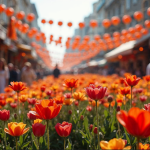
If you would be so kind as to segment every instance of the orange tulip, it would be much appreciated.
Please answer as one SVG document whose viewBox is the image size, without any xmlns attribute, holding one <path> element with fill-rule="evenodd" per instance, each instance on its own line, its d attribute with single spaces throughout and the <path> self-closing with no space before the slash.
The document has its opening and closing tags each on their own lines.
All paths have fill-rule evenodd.
<svg viewBox="0 0 150 150">
<path fill-rule="evenodd" d="M 63 82 L 66 82 L 62 85 L 68 88 L 76 88 L 78 85 L 78 78 L 76 81 L 73 77 L 72 79 L 67 79 Z"/>
<path fill-rule="evenodd" d="M 120 94 L 125 95 L 130 94 L 131 89 L 128 87 L 122 87 L 124 88 L 120 88 Z"/>
<path fill-rule="evenodd" d="M 136 75 L 129 76 L 131 75 L 127 75 L 125 81 L 128 85 L 133 87 L 133 86 L 137 85 L 140 79 L 139 77 L 138 79 Z"/>
<path fill-rule="evenodd" d="M 57 106 L 56 102 L 55 104 L 53 100 L 42 100 L 41 103 L 39 103 L 35 104 L 36 112 L 37 117 L 41 119 L 48 120 L 55 118 L 59 113 L 62 107 L 63 106 L 58 104 Z"/>
<path fill-rule="evenodd" d="M 149 112 L 144 110 L 140 110 L 139 108 L 134 107 L 130 109 L 128 113 L 125 111 L 121 110 L 121 111 L 117 113 L 117 118 L 120 123 L 121 124 L 125 127 L 128 133 L 136 137 L 141 138 L 146 138 L 150 136 L 150 114 Z"/>
<path fill-rule="evenodd" d="M 53 100 L 57 103 L 55 104 L 63 104 L 64 100 L 64 97 L 57 97 Z"/>
<path fill-rule="evenodd" d="M 19 97 L 19 101 L 23 103 L 27 101 L 28 96 L 26 95 L 22 95 Z"/>
<path fill-rule="evenodd" d="M 145 81 L 150 82 L 150 75 L 145 76 L 143 77 Z"/>
<path fill-rule="evenodd" d="M 82 101 L 86 100 L 85 94 L 80 92 L 75 92 L 73 95 L 73 97 L 75 100 Z"/>
<path fill-rule="evenodd" d="M 13 82 L 9 83 L 12 84 L 8 86 L 14 90 L 14 91 L 19 92 L 25 90 L 26 88 L 24 84 L 25 83 L 19 82 Z"/>
<path fill-rule="evenodd" d="M 142 143 L 139 143 L 139 150 L 149 150 L 150 149 L 150 145 L 148 144 L 143 145 Z"/>
<path fill-rule="evenodd" d="M 29 127 L 25 129 L 24 129 L 26 125 L 27 124 L 23 124 L 21 121 L 20 123 L 14 122 L 10 122 L 12 123 L 8 123 L 8 128 L 5 128 L 4 131 L 8 134 L 12 136 L 20 136 L 26 133 L 29 129 Z"/>
</svg>

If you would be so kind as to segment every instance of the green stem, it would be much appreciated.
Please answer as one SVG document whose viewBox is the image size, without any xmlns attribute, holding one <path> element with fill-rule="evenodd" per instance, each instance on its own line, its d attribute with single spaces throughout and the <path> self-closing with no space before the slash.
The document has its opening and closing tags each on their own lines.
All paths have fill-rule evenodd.
<svg viewBox="0 0 150 150">
<path fill-rule="evenodd" d="M 99 132 L 99 122 L 98 115 L 97 104 L 97 100 L 96 103 L 96 110 L 97 122 L 97 130 L 98 142 L 98 150 L 100 149 L 99 143 L 100 145 Z"/>
<path fill-rule="evenodd" d="M 132 108 L 132 85 L 131 87 L 131 97 L 130 104 L 130 108 Z"/>
<path fill-rule="evenodd" d="M 120 125 L 118 121 L 117 124 L 118 122 L 118 128 L 119 138 L 121 137 L 120 130 L 121 132 L 120 128 Z"/>
<path fill-rule="evenodd" d="M 4 136 L 5 146 L 5 150 L 7 146 L 6 137 L 6 133 L 4 131 Z M 4 121 L 4 129 L 6 125 L 6 121 Z"/>
<path fill-rule="evenodd" d="M 19 92 L 17 92 L 17 96 L 18 106 L 18 120 L 19 122 L 19 117 L 20 105 L 19 96 Z"/>
<path fill-rule="evenodd" d="M 66 141 L 66 137 L 64 137 L 64 150 L 65 150 Z"/>
<path fill-rule="evenodd" d="M 16 150 L 17 150 L 17 136 L 16 138 Z"/>
<path fill-rule="evenodd" d="M 48 142 L 47 140 L 48 144 L 48 150 L 50 150 L 49 141 L 49 120 L 47 120 L 47 138 Z"/>
<path fill-rule="evenodd" d="M 126 94 L 125 96 L 125 112 L 126 110 Z"/>
<path fill-rule="evenodd" d="M 40 137 L 37 138 L 38 144 L 38 150 L 39 150 L 39 141 Z"/>
<path fill-rule="evenodd" d="M 140 138 L 137 138 L 137 150 L 139 149 L 139 144 Z"/>
<path fill-rule="evenodd" d="M 72 96 L 73 92 L 73 88 L 71 88 L 71 96 L 74 97 Z"/>
</svg>

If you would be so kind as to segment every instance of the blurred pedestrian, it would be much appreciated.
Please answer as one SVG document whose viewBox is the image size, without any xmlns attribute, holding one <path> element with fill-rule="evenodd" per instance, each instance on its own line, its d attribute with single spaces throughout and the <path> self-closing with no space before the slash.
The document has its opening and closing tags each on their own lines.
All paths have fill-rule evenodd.
<svg viewBox="0 0 150 150">
<path fill-rule="evenodd" d="M 4 93 L 4 89 L 7 85 L 8 86 L 9 75 L 9 71 L 7 66 L 6 65 L 5 59 L 3 58 L 1 58 L 0 61 L 0 93 Z"/>
<path fill-rule="evenodd" d="M 150 61 L 149 59 L 149 64 L 147 66 L 146 71 L 146 75 L 150 75 Z"/>
<path fill-rule="evenodd" d="M 14 70 L 16 71 L 17 75 L 17 81 L 19 82 L 21 79 L 21 73 L 17 66 L 14 66 Z"/>
<path fill-rule="evenodd" d="M 58 66 L 57 63 L 53 72 L 54 79 L 55 78 L 59 78 L 60 74 L 61 74 L 59 68 L 58 70 Z"/>
<path fill-rule="evenodd" d="M 30 62 L 26 62 L 25 65 L 25 66 L 22 72 L 21 78 L 23 82 L 27 83 L 28 86 L 30 86 L 34 80 L 36 80 L 37 77 L 35 72 L 34 71 L 31 67 L 31 63 Z"/>
<path fill-rule="evenodd" d="M 14 68 L 14 65 L 11 63 L 8 64 L 8 65 L 10 77 L 9 78 L 9 85 L 11 81 L 12 83 L 13 81 L 16 82 L 17 80 L 17 73 Z"/>
</svg>

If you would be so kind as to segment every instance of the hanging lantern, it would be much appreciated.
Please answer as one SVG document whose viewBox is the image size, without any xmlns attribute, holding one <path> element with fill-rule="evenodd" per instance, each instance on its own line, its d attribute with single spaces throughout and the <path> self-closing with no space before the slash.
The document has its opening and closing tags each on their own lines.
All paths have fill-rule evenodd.
<svg viewBox="0 0 150 150">
<path fill-rule="evenodd" d="M 124 31 L 123 29 L 121 33 L 124 37 L 125 36 L 128 34 L 128 31 L 124 29 Z"/>
<path fill-rule="evenodd" d="M 96 20 L 91 20 L 90 23 L 90 27 L 95 28 L 99 25 L 98 24 Z"/>
<path fill-rule="evenodd" d="M 128 30 L 130 34 L 134 34 L 136 32 L 135 28 L 131 27 L 128 29 Z"/>
<path fill-rule="evenodd" d="M 6 7 L 4 4 L 0 4 L 0 14 L 4 12 Z"/>
<path fill-rule="evenodd" d="M 45 24 L 46 22 L 45 18 L 44 20 L 43 18 L 41 21 L 42 24 Z"/>
<path fill-rule="evenodd" d="M 13 15 L 14 13 L 14 9 L 10 7 L 8 7 L 5 11 L 6 15 L 9 17 Z"/>
<path fill-rule="evenodd" d="M 41 39 L 41 34 L 39 33 L 35 35 L 37 36 L 35 37 L 36 41 L 40 41 Z"/>
<path fill-rule="evenodd" d="M 28 22 L 31 22 L 35 19 L 35 15 L 32 13 L 31 13 L 27 15 L 27 18 L 26 18 Z"/>
<path fill-rule="evenodd" d="M 134 35 L 136 39 L 140 39 L 142 36 L 143 35 L 139 32 L 136 32 Z"/>
<path fill-rule="evenodd" d="M 132 35 L 130 33 L 126 35 L 126 38 L 130 41 L 134 40 Z"/>
<path fill-rule="evenodd" d="M 143 26 L 140 24 L 139 24 L 135 25 L 135 27 L 136 31 L 140 32 L 141 30 L 142 28 L 143 30 Z"/>
<path fill-rule="evenodd" d="M 106 33 L 103 35 L 103 39 L 106 40 L 110 39 L 110 34 Z"/>
<path fill-rule="evenodd" d="M 111 26 L 111 23 L 109 19 L 104 19 L 102 22 L 103 27 L 108 28 Z"/>
<path fill-rule="evenodd" d="M 34 35 L 31 29 L 28 33 L 28 37 L 31 38 L 33 38 L 33 34 Z"/>
<path fill-rule="evenodd" d="M 17 20 L 15 24 L 15 27 L 19 30 L 21 28 L 22 24 L 23 23 L 19 20 Z"/>
<path fill-rule="evenodd" d="M 80 22 L 79 25 L 80 30 L 81 29 L 85 27 L 85 23 L 84 22 Z"/>
<path fill-rule="evenodd" d="M 147 15 L 150 16 L 150 6 L 147 10 Z"/>
<path fill-rule="evenodd" d="M 38 32 L 37 28 L 33 27 L 34 28 L 31 28 L 33 34 L 36 34 Z"/>
<path fill-rule="evenodd" d="M 97 41 L 101 39 L 100 35 L 94 35 L 94 39 Z"/>
<path fill-rule="evenodd" d="M 75 36 L 74 39 L 76 41 L 80 41 L 81 37 L 79 36 Z"/>
<path fill-rule="evenodd" d="M 70 21 L 67 25 L 70 27 L 72 27 L 72 23 Z"/>
<path fill-rule="evenodd" d="M 53 21 L 51 20 L 49 20 L 49 24 L 52 25 L 53 23 Z"/>
<path fill-rule="evenodd" d="M 123 23 L 126 24 L 130 24 L 132 20 L 130 16 L 128 15 L 124 15 L 122 19 Z"/>
<path fill-rule="evenodd" d="M 115 16 L 111 18 L 111 21 L 114 26 L 118 26 L 116 25 L 120 24 L 120 18 L 116 16 Z"/>
<path fill-rule="evenodd" d="M 114 32 L 113 35 L 113 37 L 119 39 L 120 37 L 120 33 L 118 32 Z"/>
<path fill-rule="evenodd" d="M 148 29 L 143 28 L 141 31 L 142 35 L 147 35 L 149 33 Z"/>
<path fill-rule="evenodd" d="M 23 24 L 21 28 L 21 32 L 24 34 L 26 34 L 27 33 L 29 29 L 29 25 L 27 24 Z"/>
<path fill-rule="evenodd" d="M 150 20 L 146 20 L 145 23 L 145 27 L 149 29 L 150 29 Z"/>
<path fill-rule="evenodd" d="M 16 18 L 20 20 L 24 19 L 25 15 L 26 14 L 22 11 L 21 11 L 16 14 Z"/>
<path fill-rule="evenodd" d="M 138 21 L 141 21 L 143 18 L 143 13 L 139 11 L 136 11 L 134 14 L 134 19 Z"/>
<path fill-rule="evenodd" d="M 61 22 L 60 20 L 58 23 L 59 26 L 62 26 L 63 24 L 62 20 Z"/>
<path fill-rule="evenodd" d="M 88 35 L 84 36 L 83 40 L 84 39 L 87 43 L 90 39 L 90 38 Z"/>
</svg>

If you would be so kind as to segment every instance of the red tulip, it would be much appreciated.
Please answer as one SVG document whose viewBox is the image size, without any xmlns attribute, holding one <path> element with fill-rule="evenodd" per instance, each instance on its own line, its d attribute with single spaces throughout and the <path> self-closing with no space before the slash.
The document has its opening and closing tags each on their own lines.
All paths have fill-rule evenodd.
<svg viewBox="0 0 150 150">
<path fill-rule="evenodd" d="M 46 127 L 47 126 L 42 124 L 42 123 L 36 123 L 32 125 L 32 129 L 34 136 L 39 137 L 43 136 L 45 132 Z"/>
<path fill-rule="evenodd" d="M 72 97 L 71 93 L 67 93 L 63 96 L 68 99 Z"/>
<path fill-rule="evenodd" d="M 91 125 L 90 123 L 89 130 L 92 131 L 93 127 L 92 123 Z"/>
<path fill-rule="evenodd" d="M 97 127 L 95 127 L 93 131 L 95 135 L 96 133 L 97 135 Z"/>
<path fill-rule="evenodd" d="M 31 120 L 33 120 L 37 119 L 37 115 L 36 117 L 35 113 L 32 113 L 35 111 L 29 111 L 29 113 L 27 113 L 27 117 Z"/>
<path fill-rule="evenodd" d="M 28 98 L 28 100 L 27 100 L 30 105 L 35 105 L 35 104 L 37 100 L 38 99 L 32 98 Z"/>
<path fill-rule="evenodd" d="M 0 120 L 5 121 L 7 121 L 9 119 L 10 115 L 10 111 L 8 110 L 0 110 Z"/>
<path fill-rule="evenodd" d="M 86 110 L 90 112 L 92 109 L 92 107 L 91 106 L 87 106 L 86 109 Z"/>
<path fill-rule="evenodd" d="M 26 88 L 24 84 L 25 83 L 19 82 L 13 82 L 9 83 L 12 84 L 8 86 L 14 90 L 14 91 L 19 92 L 25 90 Z"/>
<path fill-rule="evenodd" d="M 10 103 L 10 105 L 12 108 L 16 108 L 17 107 L 17 103 Z"/>
<path fill-rule="evenodd" d="M 67 122 L 63 122 L 62 124 L 58 123 L 57 123 L 55 127 L 56 131 L 57 132 L 59 136 L 64 137 L 66 137 L 70 135 L 72 128 L 72 124 Z"/>
<path fill-rule="evenodd" d="M 136 75 L 131 75 L 133 76 L 128 75 L 128 77 L 127 75 L 125 81 L 129 86 L 133 86 L 137 85 L 140 79 L 139 77 L 138 79 Z"/>
<path fill-rule="evenodd" d="M 41 86 L 41 91 L 44 92 L 46 88 L 45 86 Z"/>
<path fill-rule="evenodd" d="M 141 102 L 145 102 L 147 100 L 147 96 L 143 95 L 141 97 L 140 95 L 140 100 Z"/>
<path fill-rule="evenodd" d="M 98 100 L 102 99 L 105 95 L 107 88 L 105 87 L 100 86 L 96 87 L 94 86 L 96 85 L 90 84 L 89 87 L 88 87 L 85 89 L 87 94 L 90 98 L 94 100 Z"/>
<path fill-rule="evenodd" d="M 146 104 L 144 104 L 144 106 L 145 110 L 150 112 L 150 103 Z"/>
</svg>

